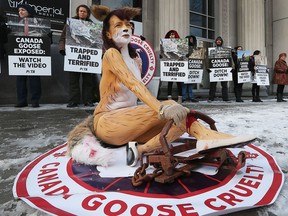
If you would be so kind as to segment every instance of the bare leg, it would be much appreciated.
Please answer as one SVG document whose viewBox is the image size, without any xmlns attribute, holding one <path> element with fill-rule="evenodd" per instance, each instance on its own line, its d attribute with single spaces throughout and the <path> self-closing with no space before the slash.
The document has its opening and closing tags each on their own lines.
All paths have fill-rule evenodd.
<svg viewBox="0 0 288 216">
<path fill-rule="evenodd" d="M 235 136 L 228 134 L 212 130 L 203 126 L 200 122 L 195 119 L 194 118 L 187 126 L 187 131 L 190 135 L 195 137 L 197 140 L 197 145 L 196 147 L 198 152 L 204 150 L 220 147 L 223 147 L 231 145 L 249 142 L 257 138 L 253 135 L 239 136 Z"/>
<path fill-rule="evenodd" d="M 168 143 L 170 143 L 177 139 L 186 132 L 197 139 L 197 145 L 196 147 L 198 152 L 204 150 L 221 147 L 248 142 L 254 140 L 256 137 L 252 135 L 244 136 L 235 136 L 228 134 L 219 132 L 206 127 L 194 118 L 192 118 L 192 121 L 183 122 L 180 127 L 172 126 L 168 133 L 166 137 Z M 158 134 L 143 145 L 138 145 L 137 150 L 138 148 L 138 154 L 141 155 L 146 152 L 150 152 L 162 147 L 159 140 L 160 136 L 160 133 Z"/>
<path fill-rule="evenodd" d="M 147 141 L 157 134 L 161 132 L 162 128 L 166 121 L 158 119 L 158 114 L 149 107 L 145 105 L 139 106 L 120 109 L 104 113 L 103 115 L 99 114 L 94 117 L 94 125 L 96 137 L 105 142 L 114 145 L 122 145 L 127 143 L 130 141 L 136 141 L 142 143 Z M 152 128 L 156 130 L 152 134 L 151 130 Z"/>
<path fill-rule="evenodd" d="M 157 149 L 161 148 L 161 145 L 159 140 L 160 136 L 160 133 L 159 133 L 143 145 L 138 145 L 138 147 L 137 147 L 139 155 L 141 155 L 146 152 L 150 152 Z M 184 134 L 186 130 L 184 122 L 183 123 L 180 127 L 176 127 L 175 125 L 172 126 L 168 133 L 166 137 L 168 143 L 170 143 L 174 141 Z"/>
</svg>

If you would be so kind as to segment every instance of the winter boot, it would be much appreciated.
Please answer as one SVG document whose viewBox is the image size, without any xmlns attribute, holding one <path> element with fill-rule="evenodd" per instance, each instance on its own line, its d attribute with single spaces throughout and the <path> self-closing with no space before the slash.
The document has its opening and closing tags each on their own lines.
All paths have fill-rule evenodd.
<svg viewBox="0 0 288 216">
<path fill-rule="evenodd" d="M 182 102 L 182 96 L 178 96 L 178 101 L 177 101 L 180 105 Z"/>
<path fill-rule="evenodd" d="M 282 100 L 281 93 L 277 93 L 277 102 L 282 102 Z"/>
<path fill-rule="evenodd" d="M 260 88 L 261 87 L 257 86 L 256 91 L 256 99 L 255 97 L 256 101 L 254 102 L 263 102 L 260 98 Z"/>
<path fill-rule="evenodd" d="M 261 97 L 257 96 L 256 97 L 254 102 L 264 102 L 259 98 Z"/>
<path fill-rule="evenodd" d="M 236 91 L 236 102 L 245 102 L 241 99 L 242 93 L 242 89 L 237 88 Z"/>
<path fill-rule="evenodd" d="M 255 91 L 254 92 L 252 88 L 252 102 L 256 102 Z"/>
</svg>

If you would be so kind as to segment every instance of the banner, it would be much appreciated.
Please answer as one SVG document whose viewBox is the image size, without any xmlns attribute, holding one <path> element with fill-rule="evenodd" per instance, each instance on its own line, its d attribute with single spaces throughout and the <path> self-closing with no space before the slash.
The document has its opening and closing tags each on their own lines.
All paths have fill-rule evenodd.
<svg viewBox="0 0 288 216">
<path fill-rule="evenodd" d="M 232 81 L 232 72 L 231 74 L 232 66 L 231 50 L 230 48 L 220 47 L 215 47 L 211 48 L 208 48 L 208 67 L 211 72 L 209 74 L 210 82 L 227 81 Z"/>
<path fill-rule="evenodd" d="M 161 71 L 160 75 L 161 77 L 161 81 L 165 81 L 182 82 L 186 82 L 188 79 L 188 61 L 160 61 L 160 65 Z"/>
<path fill-rule="evenodd" d="M 267 60 L 266 56 L 258 55 L 254 55 L 255 63 L 255 75 L 253 76 L 251 76 L 251 83 L 258 83 L 256 84 L 260 86 L 262 85 L 267 86 L 265 85 L 270 85 L 269 78 L 269 70 L 267 64 Z"/>
<path fill-rule="evenodd" d="M 256 79 L 257 85 L 262 85 L 267 86 L 267 85 L 269 86 L 270 85 L 269 78 L 269 71 L 267 67 L 267 65 L 256 65 Z"/>
<path fill-rule="evenodd" d="M 45 19 L 37 18 L 27 18 L 21 19 L 17 17 L 8 17 L 8 22 L 11 32 L 8 36 L 8 44 L 7 48 L 8 62 L 8 67 L 9 75 L 47 76 L 51 76 L 51 58 L 50 49 L 51 39 L 47 35 L 50 30 L 50 24 L 49 20 Z"/>
<path fill-rule="evenodd" d="M 188 43 L 188 39 L 186 38 L 162 38 L 160 41 L 160 75 L 161 81 L 185 82 L 187 81 L 188 77 Z"/>
<path fill-rule="evenodd" d="M 141 78 L 144 85 L 147 85 L 152 79 L 156 70 L 156 56 L 154 50 L 150 44 L 146 40 L 142 41 L 140 37 L 136 35 L 132 35 L 131 44 L 134 49 L 136 49 L 136 50 L 142 61 L 142 65 Z"/>
<path fill-rule="evenodd" d="M 71 72 L 81 72 L 90 73 L 101 74 L 102 60 L 102 43 L 103 45 L 102 36 L 102 24 L 85 21 L 77 19 L 68 18 L 67 21 L 66 35 L 65 44 L 65 50 L 66 54 L 64 60 L 64 70 Z"/>
<path fill-rule="evenodd" d="M 69 17 L 70 0 L 54 1 L 48 0 L 44 1 L 34 0 L 2 0 L 0 1 L 0 5 L 1 11 L 5 14 L 3 15 L 18 17 L 17 5 L 22 4 L 28 4 L 34 8 L 36 12 L 36 17 L 42 18 L 50 20 L 52 29 L 58 31 L 56 30 L 61 31 L 63 28 L 66 21 L 66 18 Z"/>
<path fill-rule="evenodd" d="M 249 69 L 249 61 L 251 53 L 250 51 L 245 50 L 238 50 L 237 53 L 237 59 L 238 69 L 237 73 L 238 79 L 238 83 L 243 83 L 250 82 L 251 80 L 251 72 Z"/>
<path fill-rule="evenodd" d="M 194 83 L 200 83 L 202 82 L 203 72 L 203 66 L 205 54 L 205 49 L 201 47 L 202 48 L 198 47 L 197 48 L 193 48 L 188 60 L 188 77 L 186 82 L 184 82 L 185 84 Z"/>
<path fill-rule="evenodd" d="M 203 165 L 192 170 L 190 175 L 184 176 L 168 184 L 163 184 L 152 181 L 138 187 L 132 186 L 131 178 L 138 167 L 130 167 L 126 165 L 126 147 L 114 149 L 115 162 L 108 167 L 90 166 L 76 163 L 66 156 L 66 143 L 42 155 L 27 165 L 16 177 L 13 188 L 13 194 L 16 199 L 21 199 L 33 207 L 53 215 L 150 215 L 222 215 L 241 210 L 272 204 L 276 199 L 284 183 L 284 175 L 272 156 L 266 152 L 251 144 L 241 148 L 230 148 L 231 154 L 237 156 L 240 151 L 246 151 L 246 164 L 239 171 L 230 171 L 226 169 L 221 169 L 211 166 Z M 152 173 L 155 167 L 150 166 L 148 171 Z M 194 151 L 188 151 L 186 157 Z"/>
</svg>

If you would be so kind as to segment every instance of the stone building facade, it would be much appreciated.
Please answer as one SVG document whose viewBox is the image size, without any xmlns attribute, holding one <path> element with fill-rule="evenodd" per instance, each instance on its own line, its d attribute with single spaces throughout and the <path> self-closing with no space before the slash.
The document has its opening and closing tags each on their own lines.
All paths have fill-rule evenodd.
<svg viewBox="0 0 288 216">
<path fill-rule="evenodd" d="M 215 38 L 220 34 L 224 40 L 225 45 L 233 47 L 240 45 L 246 50 L 254 51 L 259 50 L 267 56 L 268 66 L 270 69 L 270 79 L 272 76 L 274 62 L 278 59 L 278 55 L 283 52 L 288 52 L 288 44 L 286 40 L 288 33 L 288 8 L 287 1 L 283 0 L 273 1 L 269 0 L 201 0 L 142 0 L 142 20 L 141 25 L 143 34 L 155 50 L 157 55 L 159 51 L 159 40 L 171 29 L 175 29 L 183 37 L 194 33 L 191 29 L 191 16 L 190 4 L 196 4 L 205 1 L 212 4 L 213 8 L 207 8 L 213 11 L 213 34 Z M 53 67 L 52 77 L 43 79 L 43 95 L 41 103 L 66 103 L 68 95 L 68 78 L 67 73 L 63 73 L 63 58 L 59 57 L 58 52 L 58 43 L 60 33 L 54 32 L 54 43 L 51 48 Z M 15 79 L 7 76 L 6 65 L 2 62 L 0 78 L 0 105 L 4 104 L 15 103 L 16 101 Z M 70 16 L 74 15 L 76 7 L 80 4 L 85 4 L 90 5 L 94 3 L 113 5 L 116 7 L 135 1 L 123 0 L 70 0 Z M 203 84 L 198 84 L 195 88 L 195 94 L 200 93 L 204 98 L 208 96 L 209 83 L 208 76 L 204 76 Z M 206 45 L 213 45 L 214 38 L 197 36 L 198 43 Z M 264 95 L 273 95 L 276 90 L 276 86 L 271 85 L 264 89 L 260 92 Z M 247 96 L 250 96 L 251 84 L 244 84 L 244 91 Z M 159 97 L 165 97 L 165 83 L 161 83 Z M 233 93 L 232 81 L 229 88 L 230 93 Z M 151 85 L 156 85 L 158 90 L 157 82 L 151 82 Z M 159 77 L 159 70 L 155 75 Z M 287 93 L 288 87 L 285 91 Z"/>
</svg>

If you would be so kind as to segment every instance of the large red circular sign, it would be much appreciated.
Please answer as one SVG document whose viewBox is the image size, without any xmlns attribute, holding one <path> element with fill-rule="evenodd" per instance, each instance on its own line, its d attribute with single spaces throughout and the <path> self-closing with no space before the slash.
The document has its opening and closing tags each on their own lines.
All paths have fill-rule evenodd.
<svg viewBox="0 0 288 216">
<path fill-rule="evenodd" d="M 13 189 L 14 197 L 22 199 L 30 205 L 50 214 L 61 215 L 165 215 L 216 215 L 270 204 L 274 202 L 283 184 L 283 174 L 272 156 L 251 144 L 241 148 L 231 148 L 231 152 L 235 155 L 244 150 L 251 156 L 246 161 L 246 165 L 236 172 L 230 172 L 223 170 L 217 171 L 213 168 L 204 166 L 197 170 L 193 170 L 192 175 L 180 178 L 169 184 L 161 184 L 153 181 L 134 188 L 131 183 L 131 175 L 125 176 L 119 176 L 122 171 L 130 168 L 120 161 L 116 169 L 112 166 L 107 168 L 94 166 L 89 166 L 75 163 L 66 156 L 66 143 L 41 156 L 30 163 L 19 173 L 15 181 Z M 101 176 L 104 172 L 113 174 L 114 177 Z M 120 149 L 120 157 L 125 158 Z M 123 147 L 123 154 L 125 154 L 125 147 Z"/>
<path fill-rule="evenodd" d="M 154 51 L 150 44 L 145 40 L 143 42 L 139 36 L 135 35 L 133 35 L 131 41 L 131 43 L 132 47 L 136 49 L 138 53 L 142 60 L 142 72 L 141 74 L 142 82 L 146 85 L 151 81 L 153 77 L 156 70 L 156 56 Z"/>
</svg>

